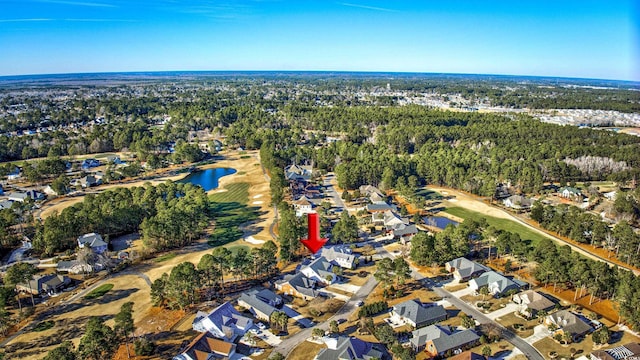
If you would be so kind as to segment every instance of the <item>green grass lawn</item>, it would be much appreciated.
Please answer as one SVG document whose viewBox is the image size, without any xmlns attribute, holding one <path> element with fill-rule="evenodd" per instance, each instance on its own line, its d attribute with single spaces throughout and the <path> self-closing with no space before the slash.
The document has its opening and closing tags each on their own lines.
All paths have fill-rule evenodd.
<svg viewBox="0 0 640 360">
<path fill-rule="evenodd" d="M 89 300 L 98 298 L 103 296 L 104 295 L 114 287 L 114 285 L 109 283 L 108 283 L 101 285 L 93 290 L 88 294 L 84 296 L 84 300 L 85 299 Z"/>
<path fill-rule="evenodd" d="M 53 320 L 48 320 L 38 323 L 33 329 L 33 331 L 39 332 L 44 331 L 50 329 L 54 327 L 55 323 Z"/>
<path fill-rule="evenodd" d="M 444 210 L 447 213 L 465 219 L 478 220 L 482 218 L 486 219 L 488 224 L 498 229 L 514 233 L 518 233 L 523 240 L 530 240 L 533 246 L 546 237 L 514 221 L 506 219 L 501 219 L 486 215 L 473 211 L 458 207 L 451 207 Z"/>
<path fill-rule="evenodd" d="M 418 198 L 420 198 L 424 200 L 442 200 L 443 196 L 439 193 L 438 192 L 426 189 L 420 189 L 415 192 L 414 196 Z"/>
<path fill-rule="evenodd" d="M 216 223 L 213 233 L 210 237 L 209 244 L 212 246 L 220 246 L 232 242 L 241 238 L 243 234 L 239 227 L 242 224 L 257 219 L 259 215 L 257 207 L 251 207 L 247 206 L 249 199 L 248 193 L 249 183 L 234 183 L 226 186 L 226 191 L 213 194 L 208 197 L 211 202 L 210 208 Z"/>
<path fill-rule="evenodd" d="M 248 246 L 244 245 L 235 245 L 233 246 L 229 246 L 228 249 L 229 250 L 235 255 L 240 249 L 244 249 L 248 251 L 251 249 Z"/>
<path fill-rule="evenodd" d="M 178 255 L 174 253 L 168 253 L 163 255 L 162 255 L 152 260 L 157 263 L 158 263 L 172 259 L 176 257 Z"/>
<path fill-rule="evenodd" d="M 248 196 L 249 183 L 233 183 L 224 187 L 227 191 L 215 193 L 209 196 L 209 200 L 213 202 L 222 203 L 237 202 L 241 204 L 246 205 L 249 199 Z"/>
</svg>

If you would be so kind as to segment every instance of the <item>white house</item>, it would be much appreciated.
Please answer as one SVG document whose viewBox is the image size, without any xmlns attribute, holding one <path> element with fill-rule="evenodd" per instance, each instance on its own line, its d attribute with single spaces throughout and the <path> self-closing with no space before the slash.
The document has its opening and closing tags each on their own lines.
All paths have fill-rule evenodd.
<svg viewBox="0 0 640 360">
<path fill-rule="evenodd" d="M 201 311 L 197 313 L 192 325 L 194 330 L 201 332 L 207 332 L 216 337 L 223 340 L 233 342 L 236 338 L 241 337 L 253 326 L 253 321 L 249 318 L 243 316 L 234 308 L 230 302 L 226 302 L 214 309 L 208 314 Z"/>
<path fill-rule="evenodd" d="M 90 233 L 83 235 L 78 238 L 78 244 L 79 248 L 83 248 L 88 245 L 95 253 L 100 254 L 106 251 L 108 247 L 108 245 L 102 238 L 99 234 L 95 233 Z"/>
<path fill-rule="evenodd" d="M 326 247 L 322 248 L 321 256 L 343 268 L 352 269 L 356 268 L 356 258 L 353 254 L 351 249 L 345 246 L 334 246 L 332 247 Z"/>
<path fill-rule="evenodd" d="M 505 206 L 516 210 L 527 210 L 531 208 L 531 203 L 532 205 L 531 199 L 525 197 L 520 195 L 512 195 L 504 200 L 503 203 Z"/>
<path fill-rule="evenodd" d="M 508 278 L 501 274 L 494 271 L 490 271 L 484 273 L 478 277 L 469 281 L 469 287 L 476 291 L 485 286 L 487 286 L 490 294 L 495 296 L 499 296 L 511 290 L 519 290 L 521 286 L 527 285 L 525 283 L 518 281 L 517 282 Z"/>
<path fill-rule="evenodd" d="M 320 283 L 329 284 L 333 283 L 336 279 L 336 275 L 332 272 L 333 264 L 324 257 L 322 256 L 311 262 L 309 265 L 303 266 L 300 270 L 300 272 L 310 279 Z"/>
<path fill-rule="evenodd" d="M 309 199 L 305 196 L 302 196 L 302 197 L 293 203 L 297 218 L 310 213 L 313 212 L 313 205 Z"/>
</svg>

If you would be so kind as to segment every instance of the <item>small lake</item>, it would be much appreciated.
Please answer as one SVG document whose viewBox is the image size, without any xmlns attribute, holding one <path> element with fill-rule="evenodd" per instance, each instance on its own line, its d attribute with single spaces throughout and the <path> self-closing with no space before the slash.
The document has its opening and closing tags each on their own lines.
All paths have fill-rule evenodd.
<svg viewBox="0 0 640 360">
<path fill-rule="evenodd" d="M 176 182 L 183 183 L 191 183 L 195 185 L 199 185 L 206 191 L 216 189 L 219 185 L 218 181 L 221 177 L 229 175 L 236 173 L 236 170 L 231 168 L 212 168 L 193 172 L 184 178 Z"/>
<path fill-rule="evenodd" d="M 440 216 L 432 216 L 428 217 L 424 217 L 423 219 L 426 225 L 430 226 L 434 226 L 441 229 L 447 228 L 445 227 L 450 224 L 457 226 L 459 223 L 448 218 Z"/>
</svg>

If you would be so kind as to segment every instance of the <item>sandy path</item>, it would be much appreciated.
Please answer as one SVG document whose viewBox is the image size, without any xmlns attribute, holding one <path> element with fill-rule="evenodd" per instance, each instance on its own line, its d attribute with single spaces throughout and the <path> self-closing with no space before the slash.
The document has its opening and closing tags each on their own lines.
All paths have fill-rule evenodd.
<svg viewBox="0 0 640 360">
<path fill-rule="evenodd" d="M 491 206 L 465 193 L 453 189 L 435 186 L 426 186 L 430 190 L 436 191 L 445 196 L 455 196 L 455 201 L 448 200 L 444 200 L 443 205 L 451 207 L 461 207 L 490 216 L 516 222 L 548 238 L 561 245 L 569 245 L 571 249 L 591 259 L 605 262 L 612 266 L 619 266 L 627 269 L 633 271 L 636 275 L 640 275 L 639 271 L 629 267 L 628 265 L 624 265 L 613 262 L 592 253 L 587 250 L 573 244 L 553 235 L 548 233 L 541 229 L 526 222 L 503 209 Z"/>
</svg>

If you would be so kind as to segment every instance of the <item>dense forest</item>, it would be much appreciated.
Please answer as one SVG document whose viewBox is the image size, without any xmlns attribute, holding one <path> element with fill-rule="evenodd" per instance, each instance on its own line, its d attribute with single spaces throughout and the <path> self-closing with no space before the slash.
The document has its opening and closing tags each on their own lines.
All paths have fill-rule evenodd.
<svg viewBox="0 0 640 360">
<path fill-rule="evenodd" d="M 106 191 L 96 195 L 90 194 L 81 202 L 65 209 L 59 214 L 52 214 L 41 224 L 36 226 L 36 233 L 33 239 L 33 248 L 44 255 L 50 255 L 75 248 L 77 237 L 83 234 L 95 232 L 107 237 L 141 231 L 146 245 L 151 249 L 164 250 L 183 246 L 188 244 L 199 236 L 201 232 L 209 223 L 208 213 L 209 209 L 208 199 L 200 186 L 167 182 L 156 186 L 148 184 L 143 187 L 121 188 Z"/>
</svg>

